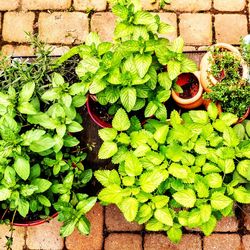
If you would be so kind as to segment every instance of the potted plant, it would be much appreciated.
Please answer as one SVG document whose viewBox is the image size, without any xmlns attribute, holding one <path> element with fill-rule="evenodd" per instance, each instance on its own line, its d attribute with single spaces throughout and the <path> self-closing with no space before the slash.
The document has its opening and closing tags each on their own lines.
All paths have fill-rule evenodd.
<svg viewBox="0 0 250 250">
<path fill-rule="evenodd" d="M 90 210 L 96 201 L 96 197 L 90 197 L 82 190 L 90 180 L 92 176 L 92 170 L 84 168 L 82 163 L 87 156 L 78 146 L 79 142 L 74 133 L 79 132 L 83 129 L 81 124 L 82 120 L 77 108 L 83 106 L 86 100 L 86 91 L 81 88 L 81 84 L 65 82 L 64 78 L 58 73 L 52 73 L 50 66 L 54 63 L 44 60 L 37 56 L 34 62 L 15 60 L 11 63 L 6 63 L 6 59 L 2 59 L 1 66 L 0 116 L 0 153 L 1 157 L 0 178 L 1 223 L 20 226 L 32 226 L 40 224 L 58 215 L 58 219 L 64 223 L 61 229 L 61 235 L 65 237 L 72 233 L 76 226 L 82 234 L 88 234 L 90 225 L 85 216 L 86 212 Z M 6 244 L 10 247 L 12 240 L 11 236 Z"/>
<path fill-rule="evenodd" d="M 237 114 L 240 119 L 240 121 L 248 116 L 249 112 L 250 100 L 249 102 L 250 87 L 248 81 L 248 77 L 249 71 L 248 66 L 244 59 L 238 50 L 230 45 L 224 44 L 217 44 L 212 47 L 211 51 L 206 54 L 203 58 L 200 65 L 201 69 L 201 82 L 205 91 L 208 93 L 204 94 L 204 99 L 208 99 L 214 102 L 219 102 L 223 111 Z"/>
<path fill-rule="evenodd" d="M 193 73 L 183 73 L 178 76 L 176 83 L 177 86 L 178 84 L 178 88 L 174 90 L 172 90 L 172 97 L 177 104 L 181 107 L 185 109 L 193 109 L 198 107 L 202 105 L 203 104 L 203 100 L 202 96 L 203 92 L 203 88 L 200 81 L 200 72 L 197 71 Z"/>
<path fill-rule="evenodd" d="M 210 104 L 207 111 L 197 110 L 184 113 L 180 116 L 177 111 L 172 111 L 169 122 L 165 122 L 154 119 L 147 121 L 143 128 L 131 124 L 127 131 L 120 125 L 125 123 L 129 126 L 127 116 L 122 120 L 113 122 L 113 128 L 106 128 L 99 130 L 99 134 L 103 141 L 99 154 L 99 158 L 111 158 L 116 167 L 112 170 L 101 170 L 95 171 L 95 176 L 104 187 L 97 197 L 105 204 L 116 204 L 122 212 L 128 221 L 135 221 L 140 224 L 145 224 L 146 230 L 155 231 L 165 231 L 172 242 L 178 243 L 182 236 L 182 227 L 195 228 L 199 227 L 205 235 L 210 235 L 216 227 L 217 221 L 224 216 L 228 216 L 234 213 L 233 207 L 235 202 L 244 203 L 250 203 L 249 187 L 246 183 L 249 178 L 246 168 L 249 164 L 249 148 L 250 144 L 249 140 L 240 140 L 231 126 L 238 118 L 234 114 L 224 113 L 218 117 L 218 111 L 215 104 Z"/>
</svg>

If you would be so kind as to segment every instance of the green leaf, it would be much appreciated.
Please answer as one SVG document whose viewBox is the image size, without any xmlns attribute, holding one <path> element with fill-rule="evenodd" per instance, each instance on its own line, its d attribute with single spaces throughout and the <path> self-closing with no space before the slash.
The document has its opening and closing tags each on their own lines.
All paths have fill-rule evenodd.
<svg viewBox="0 0 250 250">
<path fill-rule="evenodd" d="M 250 194 L 249 190 L 245 189 L 245 188 L 241 186 L 239 187 L 235 189 L 234 188 L 234 192 L 233 194 L 234 198 L 237 202 L 245 204 L 249 204 L 250 202 Z"/>
<path fill-rule="evenodd" d="M 28 102 L 29 102 L 34 92 L 35 88 L 35 83 L 33 82 L 29 82 L 25 84 L 24 84 L 20 92 L 19 97 L 19 103 Z"/>
<path fill-rule="evenodd" d="M 128 153 L 126 154 L 125 163 L 125 170 L 128 176 L 137 176 L 141 174 L 142 172 L 142 165 L 137 157 L 132 153 Z"/>
<path fill-rule="evenodd" d="M 84 216 L 82 216 L 76 225 L 80 233 L 84 235 L 88 235 L 90 232 L 90 223 L 86 217 Z"/>
<path fill-rule="evenodd" d="M 164 224 L 169 226 L 173 226 L 173 219 L 171 214 L 168 208 L 167 207 L 163 207 L 165 208 L 156 209 L 154 215 L 157 220 Z"/>
<path fill-rule="evenodd" d="M 172 163 L 168 169 L 169 173 L 170 174 L 179 179 L 186 179 L 188 176 L 190 172 L 190 169 L 186 166 L 175 163 Z"/>
<path fill-rule="evenodd" d="M 182 53 L 184 45 L 184 41 L 182 37 L 181 38 L 180 36 L 176 38 L 172 43 L 172 51 L 179 53 Z"/>
<path fill-rule="evenodd" d="M 211 206 L 207 204 L 205 204 L 201 206 L 200 209 L 200 213 L 202 222 L 204 223 L 208 221 L 209 221 L 212 211 Z"/>
<path fill-rule="evenodd" d="M 233 125 L 234 124 L 238 121 L 238 117 L 234 114 L 228 113 L 221 113 L 220 115 L 220 119 L 225 122 L 226 125 L 229 126 Z"/>
<path fill-rule="evenodd" d="M 174 199 L 180 204 L 185 207 L 190 208 L 194 207 L 194 205 L 196 201 L 196 197 L 195 192 L 191 189 L 185 189 L 187 190 L 182 190 L 177 192 L 173 194 Z"/>
<path fill-rule="evenodd" d="M 27 146 L 29 146 L 32 141 L 39 140 L 46 132 L 46 131 L 39 129 L 32 129 L 34 130 L 30 130 L 26 132 L 24 132 L 26 133 L 22 135 L 23 140 L 22 145 Z"/>
<path fill-rule="evenodd" d="M 176 28 L 173 26 L 163 22 L 162 21 L 159 25 L 158 32 L 160 34 L 166 34 L 170 33 L 175 32 Z"/>
<path fill-rule="evenodd" d="M 207 182 L 209 186 L 209 187 L 214 188 L 218 188 L 222 186 L 223 181 L 221 175 L 217 173 L 212 173 L 205 176 L 206 183 Z"/>
<path fill-rule="evenodd" d="M 143 204 L 139 209 L 136 219 L 136 222 L 137 220 L 138 224 L 142 224 L 146 222 L 153 216 L 153 212 L 150 206 L 146 204 Z"/>
<path fill-rule="evenodd" d="M 104 202 L 109 203 L 117 204 L 121 202 L 123 198 L 122 192 L 122 188 L 121 190 L 120 186 L 113 184 L 114 185 L 109 185 L 109 186 L 101 190 L 101 191 L 98 196 L 99 199 Z"/>
<path fill-rule="evenodd" d="M 242 176 L 248 180 L 249 182 L 250 180 L 250 160 L 243 160 L 239 162 L 237 166 L 237 170 L 241 176 Z"/>
<path fill-rule="evenodd" d="M 171 227 L 173 228 L 170 228 L 167 232 L 168 237 L 172 242 L 176 244 L 180 242 L 182 235 L 182 230 L 179 228 Z"/>
<path fill-rule="evenodd" d="M 50 89 L 46 91 L 41 97 L 42 100 L 47 101 L 53 101 L 59 98 L 59 95 L 57 89 Z"/>
<path fill-rule="evenodd" d="M 52 183 L 49 181 L 45 179 L 39 178 L 35 178 L 37 179 L 33 179 L 31 182 L 32 185 L 37 187 L 38 189 L 37 188 L 36 193 L 43 193 L 49 189 L 51 187 Z"/>
<path fill-rule="evenodd" d="M 164 226 L 163 223 L 162 223 L 156 219 L 154 218 L 150 220 L 146 223 L 145 229 L 149 231 L 159 231 L 163 230 Z"/>
<path fill-rule="evenodd" d="M 233 201 L 232 199 L 224 195 L 223 193 L 219 192 L 214 192 L 211 197 L 211 205 L 214 209 L 219 210 L 221 210 L 229 206 Z"/>
<path fill-rule="evenodd" d="M 98 130 L 98 134 L 100 138 L 104 141 L 113 141 L 117 136 L 117 130 L 116 130 L 113 128 L 106 128 Z"/>
<path fill-rule="evenodd" d="M 106 88 L 107 84 L 107 82 L 105 80 L 101 79 L 95 79 L 91 84 L 89 88 L 90 95 L 91 94 L 96 94 L 100 92 Z"/>
<path fill-rule="evenodd" d="M 91 32 L 87 35 L 85 43 L 87 46 L 95 45 L 96 47 L 101 43 L 100 36 L 95 32 Z"/>
<path fill-rule="evenodd" d="M 205 236 L 209 236 L 214 230 L 216 227 L 217 222 L 216 218 L 212 215 L 209 220 L 205 223 L 200 226 L 202 227 L 200 227 L 202 231 L 205 235 Z"/>
<path fill-rule="evenodd" d="M 161 87 L 162 86 L 164 89 L 169 90 L 170 90 L 172 85 L 172 81 L 169 76 L 169 73 L 167 72 L 161 72 L 163 73 L 159 73 L 158 76 L 158 81 Z"/>
<path fill-rule="evenodd" d="M 152 56 L 149 54 L 136 54 L 134 58 L 134 63 L 135 61 L 136 68 L 140 77 L 143 78 L 146 74 L 148 72 L 150 65 L 151 67 L 152 60 Z"/>
<path fill-rule="evenodd" d="M 152 171 L 146 172 L 140 175 L 139 181 L 142 190 L 148 193 L 152 193 L 161 183 L 164 179 L 163 175 L 157 170 Z"/>
<path fill-rule="evenodd" d="M 166 140 L 169 130 L 169 126 L 168 125 L 164 125 L 162 126 L 155 131 L 154 135 L 154 139 L 160 144 L 164 144 Z"/>
<path fill-rule="evenodd" d="M 77 210 L 81 210 L 82 213 L 86 213 L 90 211 L 96 203 L 97 199 L 96 197 L 89 197 L 88 199 L 82 200 L 79 202 L 76 208 Z"/>
<path fill-rule="evenodd" d="M 117 4 L 112 7 L 112 11 L 114 14 L 115 15 L 124 20 L 125 19 L 127 18 L 128 14 L 128 9 L 124 6 L 120 4 Z"/>
<path fill-rule="evenodd" d="M 30 103 L 26 102 L 23 102 L 19 104 L 17 108 L 17 109 L 20 113 L 25 114 L 32 115 L 37 114 L 37 111 L 34 106 Z"/>
<path fill-rule="evenodd" d="M 51 202 L 50 201 L 46 196 L 42 195 L 38 195 L 37 197 L 39 202 L 46 207 L 51 207 Z"/>
<path fill-rule="evenodd" d="M 239 140 L 236 134 L 232 128 L 228 127 L 224 129 L 223 134 L 224 144 L 230 147 L 234 147 L 238 145 L 240 141 Z"/>
<path fill-rule="evenodd" d="M 131 125 L 127 114 L 124 109 L 120 108 L 116 113 L 112 121 L 112 124 L 113 128 L 119 131 L 125 131 L 129 129 L 130 125 Z"/>
<path fill-rule="evenodd" d="M 28 201 L 21 198 L 20 198 L 18 203 L 18 207 L 17 210 L 22 217 L 26 217 L 29 211 L 29 203 Z"/>
<path fill-rule="evenodd" d="M 134 24 L 140 25 L 138 24 L 144 25 L 148 25 L 155 22 L 155 20 L 154 16 L 150 13 L 146 11 L 138 11 L 135 13 L 134 20 Z"/>
<path fill-rule="evenodd" d="M 83 60 L 81 60 L 76 68 L 76 72 L 79 77 L 80 77 L 84 76 L 86 72 L 89 72 L 95 74 L 99 67 L 99 61 L 98 59 L 94 57 L 90 57 L 86 56 Z"/>
<path fill-rule="evenodd" d="M 172 80 L 176 79 L 179 74 L 180 74 L 181 66 L 180 62 L 174 61 L 172 61 L 172 60 L 168 62 L 167 66 L 168 70 L 169 78 Z"/>
<path fill-rule="evenodd" d="M 191 118 L 193 121 L 193 122 L 201 124 L 207 124 L 209 122 L 208 113 L 206 111 L 198 110 L 191 110 L 193 111 L 189 111 L 189 114 Z"/>
<path fill-rule="evenodd" d="M 45 135 L 43 136 L 38 140 L 32 142 L 30 146 L 30 149 L 34 152 L 39 152 L 37 153 L 45 151 L 51 148 L 55 145 L 55 140 L 48 135 Z"/>
<path fill-rule="evenodd" d="M 0 201 L 3 201 L 9 199 L 11 195 L 11 190 L 2 186 L 0 186 Z"/>
<path fill-rule="evenodd" d="M 135 106 L 136 100 L 136 89 L 132 87 L 125 87 L 127 88 L 122 88 L 120 92 L 120 97 L 122 105 L 124 106 L 127 112 L 130 112 L 133 108 Z"/>
<path fill-rule="evenodd" d="M 38 124 L 43 127 L 49 129 L 55 129 L 56 127 L 56 125 L 53 119 L 52 119 L 45 113 L 40 113 L 33 115 L 29 115 L 27 120 L 28 120 L 29 123 L 34 124 Z"/>
<path fill-rule="evenodd" d="M 62 237 L 66 237 L 72 234 L 75 228 L 76 222 L 78 221 L 74 220 L 69 220 L 67 221 L 66 221 L 60 229 L 60 236 Z"/>
<path fill-rule="evenodd" d="M 118 151 L 117 144 L 114 142 L 105 141 L 101 146 L 98 153 L 98 158 L 101 159 L 106 159 L 110 158 Z"/>
<path fill-rule="evenodd" d="M 96 178 L 103 186 L 108 187 L 109 185 L 116 184 L 119 186 L 120 186 L 121 182 L 118 172 L 115 170 L 96 170 L 94 174 Z"/>
<path fill-rule="evenodd" d="M 52 76 L 52 84 L 55 89 L 55 87 L 59 87 L 61 86 L 65 83 L 64 79 L 61 74 L 54 72 Z"/>
<path fill-rule="evenodd" d="M 150 101 L 147 106 L 144 113 L 145 115 L 145 117 L 150 117 L 155 114 L 156 110 L 157 112 L 158 106 L 154 103 L 156 102 Z"/>
<path fill-rule="evenodd" d="M 69 91 L 68 93 L 73 96 L 75 95 L 82 94 L 84 95 L 85 94 L 88 92 L 88 87 L 87 87 L 88 85 L 84 82 L 78 82 L 73 84 L 69 87 Z"/>
<path fill-rule="evenodd" d="M 216 105 L 216 104 L 211 102 L 208 106 L 207 110 L 208 114 L 208 115 L 210 118 L 211 119 L 214 121 L 217 117 L 219 112 L 218 113 L 218 109 Z"/>
<path fill-rule="evenodd" d="M 186 73 L 193 72 L 197 71 L 197 67 L 196 62 L 188 58 L 183 58 L 181 62 L 181 72 Z"/>
<path fill-rule="evenodd" d="M 28 160 L 21 156 L 17 156 L 15 159 L 14 165 L 13 166 L 16 172 L 23 180 L 27 180 L 30 174 L 30 164 Z"/>
<path fill-rule="evenodd" d="M 63 145 L 66 147 L 73 147 L 78 145 L 79 144 L 79 140 L 73 136 L 68 136 L 67 134 L 65 137 L 64 135 L 63 141 Z"/>
<path fill-rule="evenodd" d="M 73 121 L 67 126 L 67 130 L 72 133 L 74 133 L 79 132 L 83 130 L 83 127 L 77 122 Z"/>
<path fill-rule="evenodd" d="M 128 198 L 123 199 L 121 203 L 120 202 L 119 207 L 123 213 L 127 221 L 132 222 L 135 218 L 137 214 L 138 210 L 139 203 L 138 202 L 135 198 L 130 197 L 126 197 Z"/>
<path fill-rule="evenodd" d="M 15 177 L 16 173 L 14 169 L 11 167 L 7 166 L 4 172 L 4 179 L 7 185 L 11 187 L 15 185 L 16 184 Z"/>
</svg>

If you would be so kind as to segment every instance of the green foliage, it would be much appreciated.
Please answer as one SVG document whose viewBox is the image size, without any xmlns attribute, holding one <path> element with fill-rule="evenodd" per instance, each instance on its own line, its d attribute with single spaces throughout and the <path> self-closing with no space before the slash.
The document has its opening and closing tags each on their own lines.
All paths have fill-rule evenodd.
<svg viewBox="0 0 250 250">
<path fill-rule="evenodd" d="M 233 202 L 250 203 L 249 188 L 250 169 L 249 162 L 250 157 L 249 153 L 250 141 L 243 135 L 238 135 L 243 131 L 237 132 L 237 128 L 230 127 L 238 119 L 235 115 L 228 113 L 218 116 L 218 110 L 214 104 L 210 104 L 207 111 L 190 111 L 181 117 L 175 110 L 170 114 L 170 121 L 148 120 L 144 127 L 136 131 L 130 130 L 115 133 L 114 128 L 101 129 L 99 133 L 104 141 L 101 148 L 107 143 L 114 143 L 117 147 L 117 152 L 111 157 L 113 162 L 117 164 L 117 170 L 99 170 L 95 172 L 95 176 L 104 186 L 98 197 L 105 204 L 115 203 L 119 207 L 128 221 L 135 221 L 140 224 L 145 223 L 146 230 L 157 231 L 162 230 L 167 232 L 168 237 L 175 243 L 180 241 L 182 234 L 181 227 L 200 228 L 206 236 L 211 234 L 222 216 L 233 215 Z M 246 121 L 243 127 L 245 134 Z"/>
</svg>

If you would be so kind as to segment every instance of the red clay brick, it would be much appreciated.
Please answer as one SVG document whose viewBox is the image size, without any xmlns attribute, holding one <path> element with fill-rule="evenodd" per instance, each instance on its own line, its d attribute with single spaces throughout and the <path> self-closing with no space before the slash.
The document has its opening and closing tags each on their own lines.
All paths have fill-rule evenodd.
<svg viewBox="0 0 250 250">
<path fill-rule="evenodd" d="M 241 250 L 249 250 L 250 248 L 250 235 L 244 235 L 242 238 L 242 242 L 243 246 L 242 247 L 243 249 Z"/>
<path fill-rule="evenodd" d="M 170 10 L 174 10 L 186 12 L 192 12 L 208 10 L 211 8 L 212 0 L 173 0 L 170 5 L 165 5 L 164 9 Z"/>
<path fill-rule="evenodd" d="M 91 21 L 91 30 L 98 33 L 103 41 L 112 41 L 114 29 L 115 27 L 115 17 L 112 13 L 108 12 L 103 12 L 105 13 L 96 13 L 92 16 Z"/>
<path fill-rule="evenodd" d="M 215 29 L 216 41 L 219 42 L 223 42 L 233 44 L 239 44 L 240 42 L 240 37 L 243 36 L 247 35 L 248 32 L 247 27 L 247 19 L 246 15 L 236 14 L 218 14 L 216 15 L 215 16 Z"/>
<path fill-rule="evenodd" d="M 212 42 L 212 18 L 210 14 L 206 14 L 200 13 L 194 14 L 189 13 L 185 14 L 181 14 L 180 17 L 180 23 L 179 25 L 180 29 L 180 33 L 184 40 L 186 45 L 210 45 Z"/>
<path fill-rule="evenodd" d="M 235 234 L 213 234 L 207 237 L 204 237 L 204 250 L 237 250 L 241 249 L 241 240 L 239 235 Z"/>
<path fill-rule="evenodd" d="M 118 207 L 115 205 L 110 205 L 104 209 L 106 209 L 105 223 L 108 230 L 109 231 L 139 231 L 143 229 L 143 226 L 136 223 L 131 223 L 127 222 L 123 215 L 120 211 Z"/>
<path fill-rule="evenodd" d="M 104 250 L 142 250 L 142 239 L 141 235 L 124 233 L 119 234 L 117 233 L 113 233 L 109 235 L 105 240 Z"/>
<path fill-rule="evenodd" d="M 43 42 L 44 41 L 48 43 L 65 44 L 69 44 L 76 43 L 76 44 L 84 42 L 89 30 L 88 29 L 88 18 L 86 14 L 78 12 L 55 12 L 51 14 L 47 13 L 40 13 L 39 18 L 38 24 L 39 28 L 39 36 Z"/>
<path fill-rule="evenodd" d="M 24 33 L 26 32 L 33 33 L 33 25 L 35 17 L 35 14 L 31 12 L 24 13 L 18 12 L 8 12 L 4 14 L 3 27 L 2 36 L 3 34 L 3 40 L 10 42 L 19 42 L 19 43 L 23 42 L 27 42 L 28 39 L 26 34 Z"/>
<path fill-rule="evenodd" d="M 50 221 L 50 222 L 42 224 L 38 226 L 30 227 L 27 228 L 27 235 L 26 244 L 29 249 L 49 249 L 53 248 L 55 250 L 63 249 L 64 245 L 64 241 L 63 238 L 61 238 L 59 234 L 61 223 L 55 218 Z"/>
<path fill-rule="evenodd" d="M 105 10 L 107 5 L 107 1 L 105 0 L 74 0 L 74 4 L 73 5 L 76 11 L 77 10 L 84 10 L 82 11 L 90 10 L 101 11 Z"/>
<path fill-rule="evenodd" d="M 49 0 L 22 0 L 22 9 L 27 10 L 45 10 L 49 9 L 54 10 L 61 10 L 68 9 L 71 5 L 71 0 L 55 0 L 57 1 Z"/>
<path fill-rule="evenodd" d="M 144 243 L 144 250 L 202 250 L 201 237 L 198 235 L 189 234 L 183 235 L 181 242 L 178 244 L 174 244 L 169 240 L 167 236 L 160 234 L 148 234 L 145 236 Z"/>
<path fill-rule="evenodd" d="M 223 220 L 218 221 L 217 225 L 215 229 L 215 232 L 236 232 L 238 229 L 238 221 L 236 217 L 232 216 L 230 217 L 225 217 L 221 219 Z"/>
<path fill-rule="evenodd" d="M 250 231 L 250 205 L 245 205 L 243 206 L 244 214 L 244 225 L 246 229 Z"/>
<path fill-rule="evenodd" d="M 24 227 L 14 227 L 15 231 L 14 229 L 13 238 L 14 238 L 12 247 L 13 249 L 14 250 L 23 250 L 23 248 L 25 244 L 25 234 L 26 228 Z M 0 225 L 0 249 L 7 249 L 5 248 L 6 240 L 6 236 L 10 236 L 9 227 L 9 226 L 4 225 Z"/>
<path fill-rule="evenodd" d="M 80 235 L 80 234 L 76 229 L 73 234 L 66 239 L 66 246 L 68 250 L 101 250 L 102 248 L 103 236 L 103 222 L 104 224 L 103 208 L 100 204 L 96 204 L 91 211 L 87 214 L 87 218 L 89 219 L 91 224 L 91 228 L 90 235 L 88 236 Z"/>
<path fill-rule="evenodd" d="M 12 10 L 16 10 L 19 6 L 19 2 L 21 1 L 17 0 L 0 0 L 0 11 Z"/>
<path fill-rule="evenodd" d="M 3 55 L 12 56 L 33 56 L 34 54 L 34 49 L 32 47 L 24 45 L 17 46 L 9 45 L 5 45 L 2 47 L 2 51 Z"/>
</svg>

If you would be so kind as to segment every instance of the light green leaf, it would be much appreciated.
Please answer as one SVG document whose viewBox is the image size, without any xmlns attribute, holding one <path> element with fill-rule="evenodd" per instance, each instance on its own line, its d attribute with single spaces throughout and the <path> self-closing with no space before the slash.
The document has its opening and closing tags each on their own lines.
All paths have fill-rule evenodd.
<svg viewBox="0 0 250 250">
<path fill-rule="evenodd" d="M 164 125 L 160 127 L 155 131 L 154 135 L 154 139 L 160 144 L 164 144 L 166 140 L 169 130 L 169 126 L 168 125 Z"/>
<path fill-rule="evenodd" d="M 26 102 L 23 102 L 19 104 L 17 108 L 17 109 L 20 113 L 25 114 L 32 115 L 37 114 L 37 111 L 34 106 L 30 103 Z"/>
<path fill-rule="evenodd" d="M 105 80 L 101 79 L 95 79 L 91 84 L 89 88 L 90 95 L 91 94 L 96 94 L 100 92 L 106 88 L 107 84 Z"/>
<path fill-rule="evenodd" d="M 98 197 L 101 201 L 111 204 L 109 203 L 117 204 L 121 202 L 123 198 L 122 189 L 121 190 L 120 186 L 113 184 L 114 185 L 109 185 L 109 186 L 101 190 L 101 191 L 98 196 Z"/>
<path fill-rule="evenodd" d="M 46 207 L 51 207 L 51 202 L 50 201 L 46 196 L 42 195 L 38 195 L 37 197 L 39 202 Z"/>
<path fill-rule="evenodd" d="M 194 207 L 194 205 L 196 201 L 196 197 L 195 192 L 191 189 L 185 189 L 187 190 L 182 190 L 177 192 L 173 194 L 173 198 L 180 204 L 185 207 L 190 208 Z"/>
<path fill-rule="evenodd" d="M 125 170 L 128 176 L 137 176 L 141 174 L 142 172 L 142 165 L 137 157 L 132 153 L 127 153 L 125 160 Z"/>
<path fill-rule="evenodd" d="M 193 111 L 189 111 L 189 114 L 191 118 L 193 121 L 193 122 L 201 124 L 207 124 L 209 122 L 208 113 L 206 111 L 200 110 L 191 110 Z"/>
<path fill-rule="evenodd" d="M 101 159 L 106 159 L 110 158 L 118 151 L 117 144 L 114 142 L 105 141 L 100 148 L 98 154 L 98 158 Z"/>
<path fill-rule="evenodd" d="M 21 156 L 17 156 L 15 159 L 14 165 L 13 166 L 16 172 L 19 176 L 20 177 L 24 180 L 27 180 L 29 176 L 30 172 L 30 164 L 28 160 Z"/>
<path fill-rule="evenodd" d="M 29 82 L 24 85 L 23 86 L 20 92 L 19 97 L 19 103 L 28 102 L 29 102 L 34 92 L 35 88 L 35 83 L 33 82 Z"/>
<path fill-rule="evenodd" d="M 222 186 L 223 181 L 221 175 L 217 173 L 212 173 L 205 176 L 206 183 L 207 182 L 209 186 L 209 187 L 214 188 L 218 188 Z"/>
<path fill-rule="evenodd" d="M 165 208 L 156 209 L 154 215 L 157 220 L 164 224 L 169 226 L 173 226 L 173 219 L 171 214 L 168 208 L 167 207 L 163 207 Z"/>
<path fill-rule="evenodd" d="M 67 126 L 67 130 L 70 132 L 74 133 L 79 132 L 83 130 L 83 127 L 78 122 L 74 121 L 73 121 Z"/>
<path fill-rule="evenodd" d="M 95 74 L 99 67 L 99 61 L 98 59 L 94 57 L 86 56 L 83 60 L 79 62 L 78 66 L 76 68 L 76 72 L 79 77 L 80 77 L 84 76 L 86 72 L 89 72 Z"/>
<path fill-rule="evenodd" d="M 163 73 L 159 73 L 158 76 L 158 81 L 161 87 L 162 86 L 164 89 L 169 90 L 170 90 L 172 85 L 172 81 L 169 76 L 169 73 L 167 72 L 161 72 Z"/>
<path fill-rule="evenodd" d="M 146 222 L 153 216 L 153 212 L 150 206 L 146 204 L 143 204 L 139 209 L 136 219 L 136 222 L 137 220 L 138 224 L 142 224 Z"/>
<path fill-rule="evenodd" d="M 140 25 L 138 24 L 144 25 L 148 25 L 155 22 L 155 20 L 154 16 L 150 13 L 146 11 L 139 11 L 135 13 L 134 20 L 134 24 Z"/>
<path fill-rule="evenodd" d="M 62 237 L 66 237 L 72 234 L 75 228 L 75 227 L 77 220 L 70 220 L 66 222 L 62 225 L 64 226 L 61 226 L 60 231 L 60 236 Z"/>
<path fill-rule="evenodd" d="M 149 231 L 159 231 L 163 230 L 164 226 L 163 223 L 162 223 L 156 219 L 154 218 L 152 219 L 150 219 L 146 224 L 145 229 Z"/>
<path fill-rule="evenodd" d="M 209 220 L 205 223 L 200 226 L 202 227 L 200 227 L 202 231 L 205 235 L 205 236 L 209 236 L 214 230 L 216 226 L 217 222 L 216 218 L 212 215 Z"/>
<path fill-rule="evenodd" d="M 181 62 L 181 72 L 185 73 L 194 72 L 198 70 L 197 67 L 196 62 L 188 58 L 183 58 Z"/>
<path fill-rule="evenodd" d="M 224 144 L 230 147 L 234 147 L 238 145 L 240 141 L 239 140 L 236 134 L 232 128 L 228 127 L 224 129 L 223 134 Z"/>
<path fill-rule="evenodd" d="M 243 160 L 239 162 L 237 166 L 237 170 L 239 173 L 241 175 L 249 181 L 250 181 L 250 160 L 246 159 L 248 160 Z"/>
<path fill-rule="evenodd" d="M 148 193 L 152 193 L 161 183 L 164 179 L 163 175 L 157 170 L 152 171 L 146 172 L 140 175 L 139 181 L 142 190 Z"/>
<path fill-rule="evenodd" d="M 80 233 L 84 235 L 88 235 L 90 232 L 90 223 L 86 217 L 84 216 L 82 216 L 76 225 L 78 230 L 79 230 Z"/>
<path fill-rule="evenodd" d="M 127 114 L 124 109 L 120 108 L 116 113 L 112 121 L 112 124 L 113 128 L 119 131 L 125 131 L 129 129 L 130 125 L 131 125 Z"/>
<path fill-rule="evenodd" d="M 128 197 L 124 199 L 123 200 L 119 205 L 119 207 L 123 213 L 127 221 L 132 222 L 135 218 L 137 214 L 138 210 L 139 203 L 138 202 L 135 198 L 129 197 Z"/>
<path fill-rule="evenodd" d="M 52 84 L 54 88 L 62 86 L 65 82 L 63 76 L 61 74 L 54 72 L 52 76 Z"/>
<path fill-rule="evenodd" d="M 106 128 L 98 130 L 98 134 L 100 138 L 104 141 L 113 141 L 117 136 L 117 130 L 116 130 L 113 128 Z"/>
<path fill-rule="evenodd" d="M 212 210 L 210 205 L 206 204 L 202 205 L 201 204 L 200 211 L 201 219 L 204 224 L 206 222 L 209 221 L 211 214 Z"/>
<path fill-rule="evenodd" d="M 135 105 L 137 97 L 136 96 L 136 89 L 132 87 L 125 87 L 127 88 L 122 88 L 120 92 L 120 97 L 122 105 L 124 106 L 127 112 L 130 112 L 133 108 Z"/>
<path fill-rule="evenodd" d="M 235 189 L 234 190 L 234 194 L 233 192 L 234 199 L 238 202 L 245 204 L 249 204 L 250 202 L 250 194 L 249 190 L 248 190 L 245 188 L 241 186 Z"/>
<path fill-rule="evenodd" d="M 191 171 L 190 170 L 187 166 L 181 165 L 176 163 L 172 163 L 168 169 L 169 173 L 170 174 L 175 177 L 179 179 L 186 179 Z"/>
<path fill-rule="evenodd" d="M 218 109 L 216 105 L 216 104 L 211 102 L 208 106 L 207 110 L 208 114 L 208 115 L 210 118 L 211 119 L 214 121 L 217 117 L 219 112 L 218 113 Z"/>
<path fill-rule="evenodd" d="M 184 45 L 184 41 L 182 37 L 181 38 L 180 36 L 176 38 L 172 43 L 172 51 L 179 53 L 182 53 Z"/>
<path fill-rule="evenodd" d="M 108 187 L 109 185 L 116 184 L 119 186 L 120 186 L 121 182 L 118 172 L 115 170 L 96 170 L 94 174 L 96 178 L 103 186 Z"/>
<path fill-rule="evenodd" d="M 32 142 L 30 146 L 30 149 L 34 152 L 39 152 L 37 153 L 44 151 L 45 151 L 51 148 L 55 145 L 55 140 L 51 137 L 49 135 L 45 135 L 43 136 L 38 140 Z"/>
<path fill-rule="evenodd" d="M 219 192 L 214 192 L 211 197 L 211 205 L 214 209 L 219 210 L 221 210 L 229 206 L 233 201 L 232 199 L 224 195 L 223 193 Z"/>
<path fill-rule="evenodd" d="M 36 193 L 42 193 L 46 191 L 51 187 L 52 183 L 49 181 L 45 179 L 39 178 L 35 178 L 37 179 L 33 179 L 31 182 L 31 184 L 37 187 L 38 189 L 37 188 Z"/>
<path fill-rule="evenodd" d="M 42 100 L 47 101 L 51 101 L 55 100 L 59 98 L 59 95 L 57 89 L 49 89 L 51 90 L 47 90 L 41 97 Z"/>
<path fill-rule="evenodd" d="M 152 60 L 152 56 L 149 54 L 136 54 L 134 58 L 134 63 L 135 61 L 136 68 L 140 77 L 143 78 L 146 74 L 148 72 L 150 65 L 151 67 Z"/>
<path fill-rule="evenodd" d="M 168 62 L 167 65 L 168 70 L 169 78 L 172 80 L 176 79 L 178 75 L 179 75 L 181 70 L 181 66 L 180 62 L 174 61 L 172 60 Z"/>
<path fill-rule="evenodd" d="M 238 117 L 234 114 L 228 113 L 221 113 L 220 115 L 220 119 L 225 122 L 226 125 L 229 126 L 233 125 L 234 124 L 238 121 Z"/>
<path fill-rule="evenodd" d="M 87 46 L 95 45 L 96 47 L 101 43 L 100 36 L 95 32 L 91 32 L 87 35 L 85 43 Z"/>
<path fill-rule="evenodd" d="M 23 217 L 26 217 L 29 211 L 29 203 L 28 201 L 21 198 L 20 198 L 18 203 L 18 207 L 17 210 L 19 214 Z"/>
<path fill-rule="evenodd" d="M 167 232 L 168 237 L 172 242 L 176 244 L 180 242 L 182 235 L 182 230 L 179 228 L 174 227 L 170 228 Z"/>
<path fill-rule="evenodd" d="M 154 103 L 156 102 L 150 101 L 146 107 L 144 114 L 145 114 L 145 117 L 149 117 L 153 115 L 154 115 L 158 108 L 158 106 Z"/>
<path fill-rule="evenodd" d="M 0 186 L 0 201 L 3 201 L 9 199 L 11 195 L 11 190 L 8 189 L 2 186 Z"/>
</svg>

